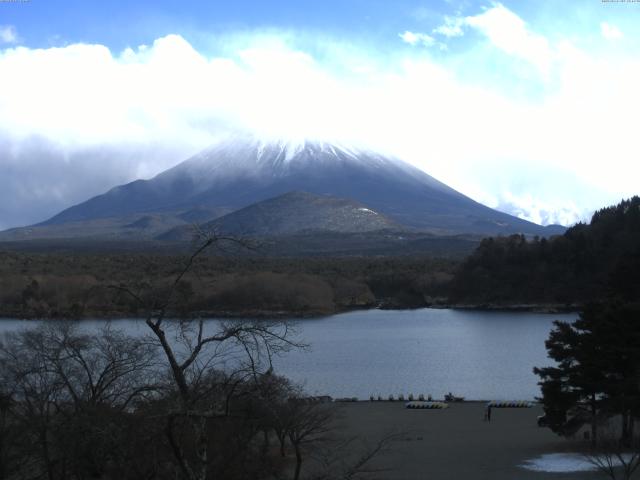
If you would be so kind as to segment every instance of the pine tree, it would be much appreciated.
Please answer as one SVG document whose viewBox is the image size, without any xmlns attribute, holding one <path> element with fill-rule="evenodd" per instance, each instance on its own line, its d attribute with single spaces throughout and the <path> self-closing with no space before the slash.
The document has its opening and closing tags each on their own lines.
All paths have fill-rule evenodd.
<svg viewBox="0 0 640 480">
<path fill-rule="evenodd" d="M 555 433 L 569 434 L 587 420 L 591 425 L 591 437 L 594 445 L 597 441 L 597 425 L 599 421 L 616 414 L 622 417 L 622 441 L 627 444 L 633 436 L 633 421 L 640 413 L 640 306 L 636 304 L 593 304 L 587 306 L 574 323 L 557 322 L 546 343 L 549 356 L 558 363 L 555 367 L 534 368 L 534 373 L 541 377 L 542 401 L 548 423 Z"/>
</svg>

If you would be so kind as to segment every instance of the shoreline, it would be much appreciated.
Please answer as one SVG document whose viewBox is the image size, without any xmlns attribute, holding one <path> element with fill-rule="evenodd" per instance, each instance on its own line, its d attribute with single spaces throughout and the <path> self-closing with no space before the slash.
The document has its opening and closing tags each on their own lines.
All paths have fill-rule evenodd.
<svg viewBox="0 0 640 480">
<path fill-rule="evenodd" d="M 203 318 L 236 319 L 244 318 L 249 319 L 266 320 L 315 319 L 358 311 L 376 310 L 391 311 L 404 311 L 428 309 L 442 309 L 496 312 L 525 312 L 545 314 L 556 314 L 578 312 L 582 306 L 578 304 L 490 304 L 484 303 L 474 304 L 438 303 L 419 306 L 380 305 L 369 307 L 357 307 L 337 309 L 332 311 L 308 311 L 266 310 L 248 309 L 240 311 L 218 310 L 190 312 L 183 314 L 169 312 L 164 318 L 188 318 L 192 319 Z M 93 312 L 81 315 L 60 314 L 59 312 L 50 312 L 45 315 L 33 313 L 26 314 L 10 310 L 4 311 L 0 307 L 0 319 L 34 320 L 115 320 L 128 318 L 139 319 L 144 319 L 148 316 L 136 312 L 116 311 L 106 313 L 102 312 Z"/>
<path fill-rule="evenodd" d="M 481 303 L 479 304 L 454 304 L 432 305 L 428 308 L 440 308 L 458 310 L 494 311 L 519 312 L 525 312 L 550 314 L 559 313 L 570 313 L 579 311 L 583 306 L 577 303 L 571 304 L 552 304 L 548 303 L 532 304 L 503 304 Z"/>
</svg>

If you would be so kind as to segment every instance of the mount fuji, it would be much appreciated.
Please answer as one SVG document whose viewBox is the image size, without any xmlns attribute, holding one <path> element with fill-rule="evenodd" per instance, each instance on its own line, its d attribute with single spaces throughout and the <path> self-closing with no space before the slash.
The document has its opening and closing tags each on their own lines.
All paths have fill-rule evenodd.
<svg viewBox="0 0 640 480">
<path fill-rule="evenodd" d="M 119 186 L 72 207 L 39 224 L 0 233 L 0 241 L 57 238 L 143 239 L 159 239 L 172 229 L 190 224 L 211 222 L 224 216 L 229 217 L 214 223 L 233 230 L 234 212 L 271 198 L 283 196 L 279 201 L 270 203 L 269 218 L 279 225 L 278 214 L 290 216 L 298 202 L 304 202 L 306 210 L 322 203 L 322 215 L 326 217 L 337 213 L 331 205 L 340 206 L 340 232 L 348 231 L 349 217 L 345 216 L 344 201 L 355 202 L 353 212 L 371 211 L 376 222 L 365 226 L 361 217 L 353 219 L 358 231 L 392 228 L 434 235 L 489 235 L 517 233 L 546 236 L 563 232 L 563 227 L 556 226 L 544 227 L 487 207 L 456 191 L 406 162 L 370 151 L 332 143 L 308 141 L 290 142 L 275 141 L 269 142 L 252 137 L 233 137 L 210 148 L 148 180 L 138 180 Z M 315 196 L 332 198 L 336 201 L 310 203 L 305 195 L 284 195 L 292 192 L 303 192 Z M 260 235 L 281 234 L 277 229 L 270 233 L 268 221 L 260 217 Z M 336 223 L 326 220 L 318 220 L 319 230 Z M 289 220 L 286 233 L 296 233 L 296 224 Z M 252 222 L 245 209 L 241 221 L 246 225 Z M 307 231 L 311 225 L 305 220 L 303 229 Z M 263 208 L 256 208 L 248 212 L 264 212 Z"/>
</svg>

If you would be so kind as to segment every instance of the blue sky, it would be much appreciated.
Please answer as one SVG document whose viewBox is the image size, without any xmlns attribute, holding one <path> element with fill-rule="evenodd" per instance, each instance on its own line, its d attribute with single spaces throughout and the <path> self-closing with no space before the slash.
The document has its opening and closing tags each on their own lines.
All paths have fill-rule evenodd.
<svg viewBox="0 0 640 480">
<path fill-rule="evenodd" d="M 100 43 L 116 51 L 148 43 L 154 39 L 172 33 L 181 35 L 197 48 L 207 53 L 210 44 L 206 39 L 211 35 L 259 29 L 292 30 L 352 39 L 379 48 L 391 48 L 399 30 L 429 30 L 441 24 L 444 15 L 472 15 L 489 6 L 492 2 L 454 1 L 379 0 L 269 1 L 261 0 L 209 1 L 141 0 L 135 1 L 30 0 L 24 1 L 2 2 L 0 13 L 0 22 L 17 27 L 24 45 L 35 48 L 41 48 L 72 43 Z M 555 0 L 507 1 L 501 3 L 543 33 L 570 35 L 580 38 L 603 21 L 614 22 L 623 26 L 633 27 L 637 20 L 638 6 L 631 3 L 605 3 L 595 0 L 578 0 L 570 2 L 561 2 Z"/>
<path fill-rule="evenodd" d="M 45 47 L 53 44 L 81 42 L 101 43 L 117 50 L 145 43 L 170 33 L 179 33 L 199 48 L 207 48 L 206 42 L 200 42 L 201 36 L 232 31 L 271 28 L 316 31 L 339 36 L 355 36 L 381 40 L 387 35 L 394 36 L 398 28 L 403 28 L 423 6 L 416 2 L 401 1 L 393 2 L 372 0 L 342 1 L 194 1 L 190 2 L 164 1 L 115 1 L 103 2 L 69 1 L 32 1 L 23 3 L 16 3 L 3 7 L 3 22 L 15 25 L 23 35 L 26 44 L 33 47 Z"/>
<path fill-rule="evenodd" d="M 34 223 L 117 184 L 161 172 L 237 128 L 266 135 L 326 138 L 360 144 L 403 158 L 478 201 L 540 223 L 570 223 L 587 218 L 594 209 L 638 193 L 635 179 L 640 178 L 640 161 L 635 144 L 640 79 L 639 38 L 640 3 L 588 0 L 570 1 L 387 1 L 375 0 L 187 2 L 167 1 L 57 1 L 31 0 L 0 3 L 0 228 Z"/>
</svg>

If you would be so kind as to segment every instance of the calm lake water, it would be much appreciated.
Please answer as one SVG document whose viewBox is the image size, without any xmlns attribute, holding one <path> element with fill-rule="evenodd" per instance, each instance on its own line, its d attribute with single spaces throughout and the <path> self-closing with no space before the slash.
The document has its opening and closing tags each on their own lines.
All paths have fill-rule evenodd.
<svg viewBox="0 0 640 480">
<path fill-rule="evenodd" d="M 354 312 L 315 319 L 303 319 L 296 322 L 299 339 L 310 345 L 309 350 L 292 352 L 274 361 L 276 371 L 304 384 L 309 393 L 366 399 L 370 395 L 429 394 L 439 399 L 449 391 L 470 399 L 512 399 L 533 400 L 539 393 L 537 378 L 532 372 L 532 367 L 550 365 L 544 345 L 554 320 L 573 321 L 577 314 L 541 314 L 518 312 L 496 312 L 438 309 L 421 309 L 398 311 L 372 310 Z M 113 325 L 134 334 L 146 333 L 146 327 L 141 320 L 114 320 Z M 0 319 L 0 332 L 10 331 L 36 324 L 12 319 Z M 88 328 L 99 328 L 103 321 L 88 320 L 81 323 Z"/>
</svg>

